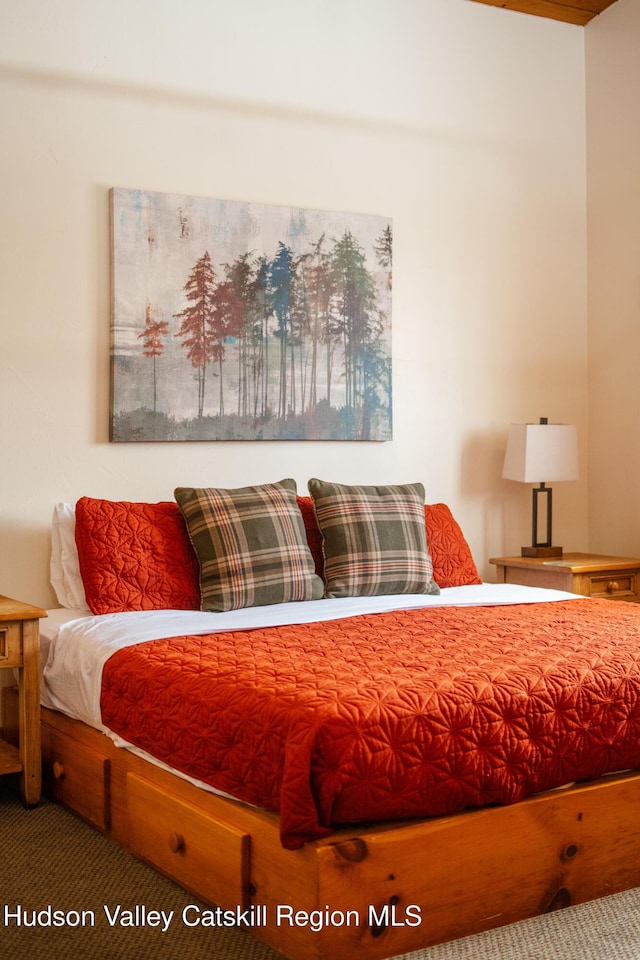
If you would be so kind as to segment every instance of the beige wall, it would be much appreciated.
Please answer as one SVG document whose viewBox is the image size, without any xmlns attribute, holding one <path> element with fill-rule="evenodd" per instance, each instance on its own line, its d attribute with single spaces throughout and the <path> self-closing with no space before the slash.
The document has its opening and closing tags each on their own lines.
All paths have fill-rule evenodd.
<svg viewBox="0 0 640 960">
<path fill-rule="evenodd" d="M 273 5 L 256 0 L 184 0 L 180 5 L 159 0 L 23 0 L 0 5 L 0 208 L 3 217 L 0 238 L 0 592 L 37 603 L 52 604 L 48 575 L 50 517 L 55 501 L 87 496 L 150 500 L 170 498 L 176 484 L 242 485 L 292 475 L 303 490 L 308 476 L 367 483 L 423 480 L 429 501 L 446 500 L 460 519 L 483 575 L 492 576 L 486 557 L 516 550 L 530 537 L 530 489 L 499 478 L 508 423 L 545 417 L 578 424 L 585 467 L 587 451 L 586 225 L 584 30 L 460 0 L 288 0 Z M 112 445 L 108 443 L 109 379 L 109 248 L 108 189 L 112 186 L 383 214 L 394 221 L 394 440 L 383 444 L 244 443 Z M 555 494 L 556 541 L 577 549 L 587 547 L 587 481 L 558 485 Z"/>
<path fill-rule="evenodd" d="M 638 386 L 640 382 L 640 118 L 638 107 L 640 100 L 640 5 L 632 0 L 620 0 L 587 31 L 587 104 L 589 316 L 589 410 L 590 432 L 589 461 L 589 499 L 590 543 L 593 549 L 637 556 L 640 552 L 640 518 L 637 510 L 640 498 L 640 428 L 638 422 Z"/>
</svg>

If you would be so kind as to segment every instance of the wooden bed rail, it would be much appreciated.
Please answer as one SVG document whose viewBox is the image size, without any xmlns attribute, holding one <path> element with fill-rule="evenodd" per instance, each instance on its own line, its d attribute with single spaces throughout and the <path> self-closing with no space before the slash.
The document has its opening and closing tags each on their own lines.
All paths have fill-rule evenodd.
<svg viewBox="0 0 640 960">
<path fill-rule="evenodd" d="M 54 712 L 42 710 L 44 778 L 47 791 L 105 833 L 203 899 L 236 917 L 238 925 L 293 960 L 347 960 L 355 955 L 366 960 L 386 958 L 640 885 L 640 777 L 636 774 L 618 775 L 536 796 L 512 806 L 494 807 L 432 820 L 341 829 L 328 838 L 289 852 L 280 845 L 277 817 L 199 789 L 188 782 L 117 747 L 104 735 Z"/>
</svg>

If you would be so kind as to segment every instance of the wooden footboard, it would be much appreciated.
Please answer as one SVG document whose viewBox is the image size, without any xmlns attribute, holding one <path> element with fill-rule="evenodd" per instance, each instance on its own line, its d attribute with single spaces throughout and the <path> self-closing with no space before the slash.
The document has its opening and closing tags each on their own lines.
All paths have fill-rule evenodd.
<svg viewBox="0 0 640 960">
<path fill-rule="evenodd" d="M 292 960 L 385 958 L 640 885 L 640 777 L 636 774 L 622 775 L 537 796 L 510 807 L 490 808 L 434 820 L 397 824 L 378 824 L 339 830 L 326 840 L 308 844 L 298 851 L 284 851 L 279 840 L 277 817 L 209 793 L 117 747 L 102 734 L 51 711 L 42 710 L 44 789 L 99 829 L 209 903 L 230 912 L 226 916 Z M 196 923 L 201 919 L 195 909 L 183 921 Z"/>
</svg>

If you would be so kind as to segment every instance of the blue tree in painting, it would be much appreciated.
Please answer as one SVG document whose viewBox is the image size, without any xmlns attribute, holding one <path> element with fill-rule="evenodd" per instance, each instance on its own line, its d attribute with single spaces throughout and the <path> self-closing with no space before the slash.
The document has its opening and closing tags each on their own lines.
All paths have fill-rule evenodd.
<svg viewBox="0 0 640 960">
<path fill-rule="evenodd" d="M 287 363 L 290 331 L 291 310 L 294 281 L 294 258 L 291 250 L 283 243 L 279 241 L 277 252 L 269 268 L 268 281 L 270 293 L 270 300 L 276 320 L 274 335 L 279 343 L 279 387 L 277 415 L 281 419 L 286 419 L 289 401 L 288 388 L 288 367 Z"/>
<path fill-rule="evenodd" d="M 331 264 L 335 302 L 334 329 L 340 333 L 343 349 L 343 367 L 346 391 L 345 411 L 347 428 L 351 433 L 354 428 L 356 411 L 364 409 L 366 398 L 371 392 L 373 369 L 367 360 L 379 341 L 381 331 L 379 321 L 375 313 L 375 292 L 371 277 L 366 267 L 364 254 L 349 230 L 335 243 Z"/>
</svg>

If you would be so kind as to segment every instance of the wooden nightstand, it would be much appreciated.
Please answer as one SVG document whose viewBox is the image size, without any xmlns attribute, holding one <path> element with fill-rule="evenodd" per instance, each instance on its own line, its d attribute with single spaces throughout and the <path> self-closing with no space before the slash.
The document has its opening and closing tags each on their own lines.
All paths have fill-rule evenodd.
<svg viewBox="0 0 640 960">
<path fill-rule="evenodd" d="M 544 560 L 519 556 L 492 558 L 489 562 L 496 565 L 498 582 L 512 583 L 563 590 L 586 596 L 634 602 L 640 602 L 640 559 L 626 558 L 585 553 L 565 553 L 562 558 Z"/>
<path fill-rule="evenodd" d="M 18 681 L 18 729 L 19 747 L 0 739 L 0 774 L 19 773 L 21 798 L 26 806 L 33 806 L 39 802 L 41 790 L 41 750 L 40 727 L 39 664 L 39 619 L 47 616 L 46 610 L 0 596 L 0 669 L 13 669 L 17 671 Z"/>
</svg>

